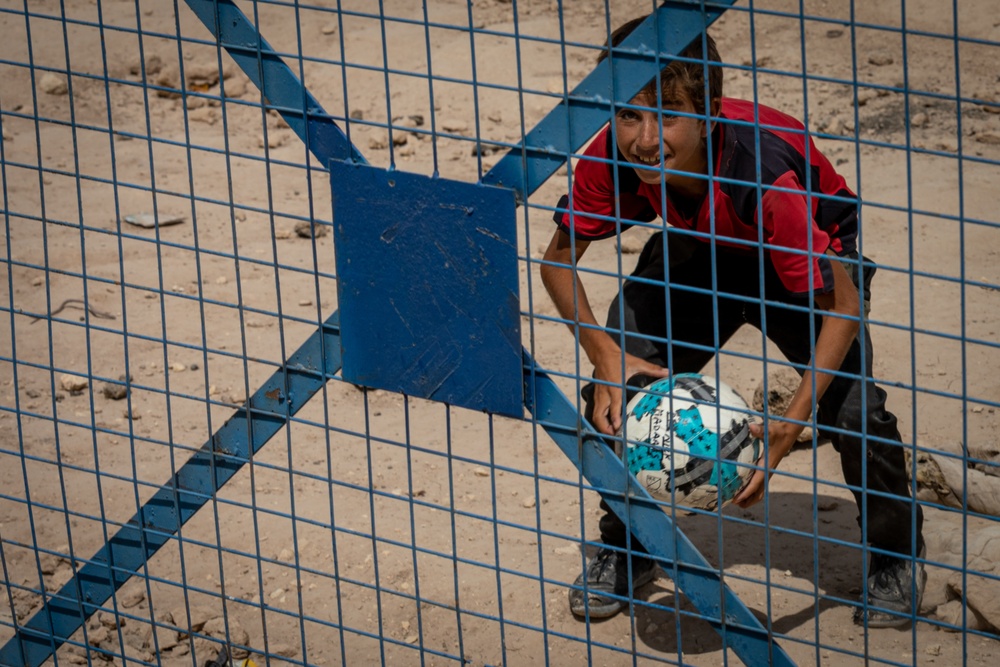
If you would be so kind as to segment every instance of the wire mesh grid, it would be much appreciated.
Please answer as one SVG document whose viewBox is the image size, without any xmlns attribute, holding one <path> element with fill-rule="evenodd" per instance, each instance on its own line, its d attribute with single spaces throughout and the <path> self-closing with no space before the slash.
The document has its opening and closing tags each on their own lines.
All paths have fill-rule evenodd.
<svg viewBox="0 0 1000 667">
<path fill-rule="evenodd" d="M 262 664 L 764 664 L 987 664 L 996 653 L 996 478 L 998 269 L 994 242 L 1000 223 L 990 195 L 1000 169 L 1000 89 L 994 66 L 1000 35 L 989 3 L 761 1 L 667 4 L 697 11 L 720 45 L 728 95 L 774 106 L 798 118 L 865 204 L 860 249 L 879 264 L 868 327 L 876 350 L 874 377 L 888 391 L 925 519 L 927 586 L 918 619 L 902 631 L 857 627 L 850 621 L 868 568 L 850 490 L 825 432 L 796 447 L 770 480 L 768 500 L 751 508 L 708 511 L 624 502 L 634 529 L 651 506 L 707 557 L 709 571 L 670 557 L 622 614 L 604 623 L 572 616 L 566 596 L 598 545 L 599 493 L 621 499 L 622 489 L 592 484 L 579 467 L 591 454 L 574 427 L 591 366 L 541 285 L 540 268 L 560 195 L 569 191 L 591 127 L 570 113 L 556 133 L 533 133 L 558 105 L 570 106 L 614 27 L 660 8 L 649 0 L 436 2 L 368 1 L 177 2 L 42 0 L 0 6 L 0 112 L 4 226 L 0 468 L 1 662 L 201 665 L 221 654 Z M 518 250 L 527 379 L 543 368 L 552 382 L 528 386 L 525 419 L 510 419 L 351 384 L 340 377 L 331 193 L 324 157 L 464 181 L 502 182 L 506 159 L 521 169 Z M 771 401 L 789 364 L 754 328 L 743 327 L 705 368 L 750 398 L 757 390 Z M 664 226 L 659 219 L 594 246 L 577 271 L 598 311 L 619 292 L 645 241 Z M 755 615 L 760 631 L 707 612 L 680 583 L 689 572 L 720 578 Z M 570 416 L 539 408 L 565 394 Z M 613 115 L 609 100 L 589 99 L 597 117 Z M 220 20 L 239 10 L 251 32 Z M 745 633 L 765 648 L 738 649 Z"/>
</svg>

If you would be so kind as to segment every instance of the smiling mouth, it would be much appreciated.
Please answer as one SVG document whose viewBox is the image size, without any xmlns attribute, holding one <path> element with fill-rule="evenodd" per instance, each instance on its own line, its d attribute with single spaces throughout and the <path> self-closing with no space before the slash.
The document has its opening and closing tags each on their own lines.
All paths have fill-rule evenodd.
<svg viewBox="0 0 1000 667">
<path fill-rule="evenodd" d="M 657 166 L 661 164 L 661 155 L 657 154 L 657 155 L 650 157 L 646 158 L 636 155 L 632 155 L 632 161 L 641 164 L 648 166 Z"/>
</svg>

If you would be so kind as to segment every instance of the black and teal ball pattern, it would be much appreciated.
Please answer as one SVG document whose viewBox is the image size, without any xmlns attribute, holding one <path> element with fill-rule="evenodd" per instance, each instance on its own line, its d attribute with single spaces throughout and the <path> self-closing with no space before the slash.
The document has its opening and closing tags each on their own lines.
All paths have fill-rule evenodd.
<svg viewBox="0 0 1000 667">
<path fill-rule="evenodd" d="M 709 376 L 690 373 L 675 375 L 651 384 L 631 400 L 627 410 L 623 434 L 627 439 L 627 463 L 630 470 L 654 497 L 712 510 L 732 500 L 751 473 L 759 451 L 759 442 L 749 434 L 748 408 L 742 398 L 731 388 Z"/>
</svg>

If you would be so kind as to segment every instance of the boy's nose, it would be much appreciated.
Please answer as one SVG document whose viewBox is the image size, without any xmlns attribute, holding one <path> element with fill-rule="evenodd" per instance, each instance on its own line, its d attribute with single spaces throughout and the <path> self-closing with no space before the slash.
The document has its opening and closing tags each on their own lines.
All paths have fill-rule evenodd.
<svg viewBox="0 0 1000 667">
<path fill-rule="evenodd" d="M 655 114 L 647 113 L 643 115 L 638 138 L 638 148 L 647 152 L 658 152 L 660 143 L 660 125 Z"/>
</svg>

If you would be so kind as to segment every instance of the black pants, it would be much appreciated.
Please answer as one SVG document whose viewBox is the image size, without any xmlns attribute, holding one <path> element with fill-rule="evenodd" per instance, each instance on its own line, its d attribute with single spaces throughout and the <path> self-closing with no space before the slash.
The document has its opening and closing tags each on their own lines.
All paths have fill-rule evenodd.
<svg viewBox="0 0 1000 667">
<path fill-rule="evenodd" d="M 744 254 L 717 246 L 714 286 L 710 244 L 673 234 L 668 234 L 669 295 L 664 287 L 664 236 L 657 232 L 646 245 L 631 276 L 609 308 L 607 330 L 631 354 L 678 372 L 699 372 L 741 326 L 748 323 L 763 331 L 791 363 L 805 365 L 811 361 L 815 339 L 822 326 L 821 313 L 802 310 L 810 305 L 807 299 L 787 292 L 766 254 L 763 263 L 763 296 L 770 303 L 761 311 L 761 262 L 756 252 Z M 848 375 L 836 376 L 816 407 L 816 420 L 829 436 L 840 456 L 844 479 L 851 487 L 859 508 L 867 506 L 867 542 L 878 548 L 909 555 L 912 551 L 913 507 L 896 417 L 885 409 L 886 392 L 872 381 L 872 352 L 870 337 L 858 335 L 839 370 Z M 626 526 L 602 501 L 605 514 L 599 523 L 603 543 L 626 547 Z M 867 301 L 874 268 L 868 261 L 861 281 L 854 270 L 855 283 L 863 286 Z M 588 420 L 592 410 L 593 384 L 583 389 Z M 920 506 L 915 507 L 918 549 L 921 541 L 922 513 Z M 633 536 L 632 549 L 644 550 Z M 870 437 L 863 444 L 862 434 Z"/>
</svg>

